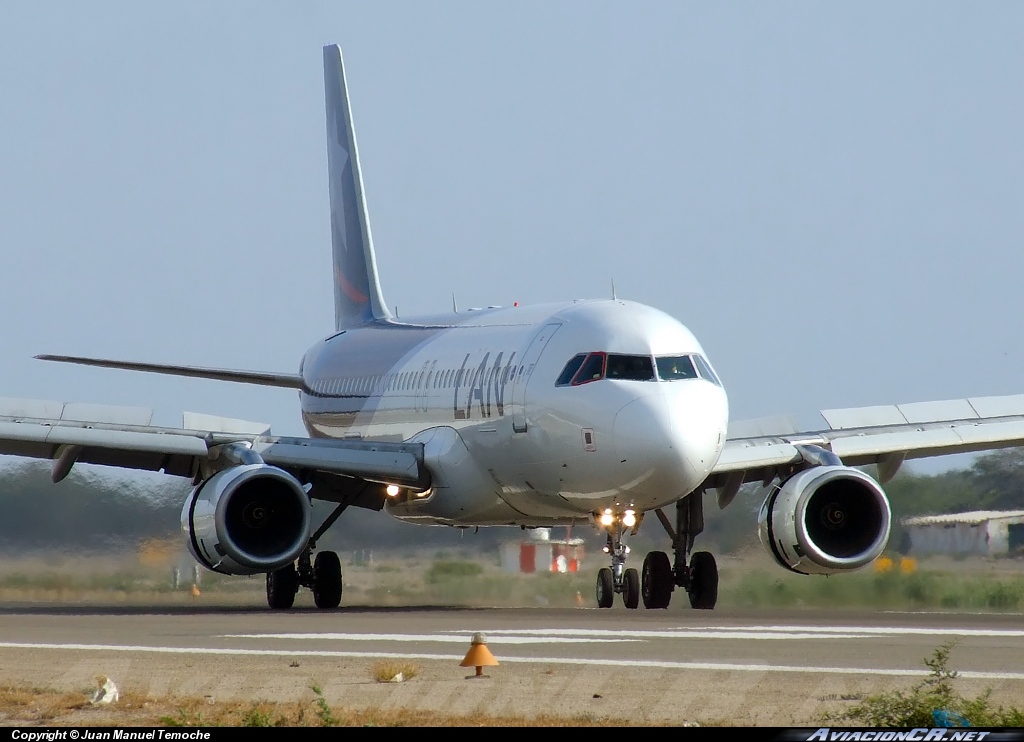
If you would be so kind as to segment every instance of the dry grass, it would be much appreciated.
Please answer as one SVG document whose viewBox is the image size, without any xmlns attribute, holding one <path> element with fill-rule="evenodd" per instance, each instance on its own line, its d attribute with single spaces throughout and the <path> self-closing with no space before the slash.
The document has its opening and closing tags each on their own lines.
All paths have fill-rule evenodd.
<svg viewBox="0 0 1024 742">
<path fill-rule="evenodd" d="M 400 675 L 405 682 L 417 676 L 421 670 L 420 666 L 414 663 L 405 661 L 379 661 L 372 664 L 370 668 L 371 677 L 377 682 L 381 683 L 390 682 L 396 682 L 394 679 Z"/>
<path fill-rule="evenodd" d="M 535 717 L 511 716 L 460 715 L 410 709 L 331 709 L 320 694 L 311 692 L 308 700 L 300 702 L 254 702 L 232 701 L 218 702 L 203 698 L 150 698 L 125 692 L 117 703 L 106 706 L 93 706 L 86 700 L 87 688 L 80 693 L 68 693 L 38 688 L 0 687 L 0 726 L 43 724 L 50 726 L 224 726 L 228 727 L 257 726 L 301 727 L 336 726 L 360 727 L 371 726 L 404 727 L 451 726 L 574 727 L 633 726 L 639 722 L 634 720 L 585 714 L 574 717 L 543 715 Z"/>
</svg>

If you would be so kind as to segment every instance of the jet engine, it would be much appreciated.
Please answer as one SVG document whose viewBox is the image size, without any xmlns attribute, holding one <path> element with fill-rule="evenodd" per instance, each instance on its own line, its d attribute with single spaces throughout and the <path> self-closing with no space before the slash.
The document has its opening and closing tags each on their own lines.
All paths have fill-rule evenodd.
<svg viewBox="0 0 1024 742">
<path fill-rule="evenodd" d="M 264 464 L 247 464 L 222 470 L 203 482 L 192 491 L 182 509 L 181 522 L 191 554 L 203 566 L 222 574 L 247 575 L 274 571 L 296 560 L 308 543 L 311 532 L 311 506 L 308 496 L 296 479 L 282 469 Z"/>
<path fill-rule="evenodd" d="M 762 544 L 780 565 L 792 571 L 805 574 L 832 574 L 858 569 L 878 557 L 886 546 L 890 532 L 891 512 L 887 498 L 879 483 L 859 470 L 841 465 L 815 467 L 801 471 L 787 480 L 767 497 L 759 512 L 759 533 Z"/>
</svg>

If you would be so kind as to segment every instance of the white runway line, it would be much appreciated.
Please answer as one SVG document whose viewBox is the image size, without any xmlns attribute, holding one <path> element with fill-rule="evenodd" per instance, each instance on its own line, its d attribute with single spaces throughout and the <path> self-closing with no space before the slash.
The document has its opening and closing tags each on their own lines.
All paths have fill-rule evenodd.
<svg viewBox="0 0 1024 742">
<path fill-rule="evenodd" d="M 856 668 L 754 664 L 597 659 L 554 657 L 501 657 L 500 663 L 553 664 L 713 671 L 806 673 L 840 675 L 867 675 L 921 677 L 930 675 L 930 671 L 915 669 Z M 129 652 L 192 655 L 311 657 L 416 659 L 460 662 L 464 656 L 418 653 L 366 652 L 218 648 L 123 645 L 0 642 L 0 648 L 68 651 Z M 988 680 L 1024 680 L 1024 673 L 959 671 L 957 677 Z"/>
<path fill-rule="evenodd" d="M 516 635 L 559 635 L 568 637 L 675 638 L 764 638 L 779 639 L 802 638 L 822 639 L 909 635 L 1003 637 L 1015 638 L 1024 637 L 1024 630 L 951 628 L 881 627 L 783 626 L 752 626 L 720 627 L 700 627 L 659 630 L 551 629 L 493 629 L 486 632 L 495 636 Z"/>
<path fill-rule="evenodd" d="M 385 634 L 363 633 L 278 633 L 228 634 L 218 635 L 223 638 L 306 640 L 401 642 L 432 642 L 468 644 L 474 632 L 455 634 L 444 633 L 428 634 Z M 559 636 L 552 633 L 526 636 L 501 635 L 500 643 L 505 644 L 578 643 L 595 643 L 638 642 L 642 639 L 613 637 L 579 637 Z"/>
</svg>

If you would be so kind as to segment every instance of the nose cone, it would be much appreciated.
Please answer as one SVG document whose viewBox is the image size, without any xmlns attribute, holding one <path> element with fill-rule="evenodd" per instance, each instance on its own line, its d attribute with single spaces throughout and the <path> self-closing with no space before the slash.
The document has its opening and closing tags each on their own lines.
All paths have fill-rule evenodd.
<svg viewBox="0 0 1024 742">
<path fill-rule="evenodd" d="M 673 499 L 691 491 L 703 481 L 714 466 L 724 444 L 727 421 L 727 405 L 724 392 L 718 387 L 702 381 L 662 382 L 655 391 L 624 406 L 615 417 L 614 438 L 620 467 L 635 483 L 668 499 Z"/>
</svg>

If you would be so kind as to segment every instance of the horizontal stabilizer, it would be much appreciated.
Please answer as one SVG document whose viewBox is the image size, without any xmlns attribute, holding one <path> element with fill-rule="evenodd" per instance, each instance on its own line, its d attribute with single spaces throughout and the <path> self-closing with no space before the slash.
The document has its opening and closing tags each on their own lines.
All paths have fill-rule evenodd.
<svg viewBox="0 0 1024 742">
<path fill-rule="evenodd" d="M 170 375 L 190 377 L 286 388 L 303 389 L 302 377 L 297 374 L 275 373 L 163 364 L 146 363 L 45 354 L 34 356 L 38 360 L 52 361 L 98 367 L 149 372 Z"/>
</svg>

